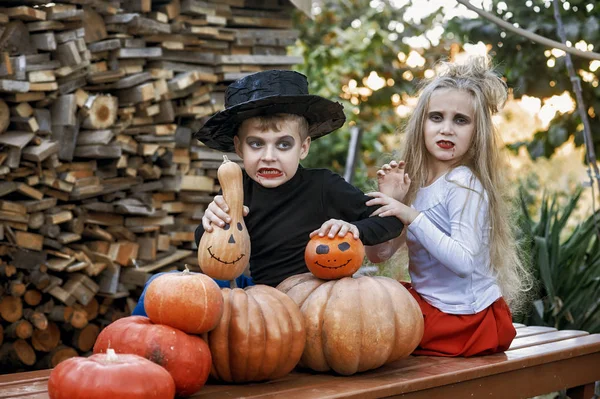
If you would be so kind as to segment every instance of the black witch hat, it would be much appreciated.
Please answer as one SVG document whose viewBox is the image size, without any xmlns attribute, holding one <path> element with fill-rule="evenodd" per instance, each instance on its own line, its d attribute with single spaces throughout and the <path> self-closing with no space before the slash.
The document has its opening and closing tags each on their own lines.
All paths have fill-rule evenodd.
<svg viewBox="0 0 600 399">
<path fill-rule="evenodd" d="M 308 93 L 308 84 L 306 76 L 297 72 L 285 70 L 269 70 L 249 75 L 230 84 L 225 93 L 225 109 L 212 116 L 193 136 L 211 148 L 226 152 L 234 151 L 233 137 L 237 134 L 237 129 L 243 121 L 252 117 L 284 113 L 301 115 L 308 121 L 309 129 L 309 136 L 313 139 L 323 136 L 341 127 L 345 121 L 343 106 L 339 103 Z"/>
</svg>

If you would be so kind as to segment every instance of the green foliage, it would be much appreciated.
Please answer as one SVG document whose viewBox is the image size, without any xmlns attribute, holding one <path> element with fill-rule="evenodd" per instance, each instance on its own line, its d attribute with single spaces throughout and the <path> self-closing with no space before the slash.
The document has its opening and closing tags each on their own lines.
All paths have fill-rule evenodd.
<svg viewBox="0 0 600 399">
<path fill-rule="evenodd" d="M 530 312 L 518 320 L 530 325 L 547 325 L 562 329 L 574 329 L 592 332 L 600 332 L 600 271 L 600 225 L 600 210 L 572 229 L 568 228 L 568 222 L 578 203 L 582 190 L 580 189 L 562 205 L 559 196 L 555 194 L 551 196 L 544 195 L 539 210 L 539 214 L 536 221 L 532 216 L 530 209 L 534 197 L 528 194 L 522 187 L 520 191 L 522 241 L 526 243 L 524 251 L 530 259 L 531 271 L 540 285 L 534 294 Z"/>
<path fill-rule="evenodd" d="M 549 56 L 556 61 L 554 67 L 547 67 L 548 58 L 545 54 L 549 49 L 512 32 L 507 32 L 485 19 L 461 19 L 455 18 L 447 23 L 446 34 L 463 43 L 476 43 L 480 41 L 492 46 L 490 53 L 500 65 L 509 85 L 513 90 L 516 99 L 525 94 L 542 98 L 559 95 L 566 91 L 572 92 L 573 88 L 566 68 L 564 56 L 559 57 Z M 492 13 L 526 30 L 558 41 L 557 26 L 553 13 L 552 0 L 492 0 Z M 561 14 L 567 38 L 573 45 L 582 40 L 591 45 L 597 53 L 600 49 L 600 4 L 591 0 L 562 1 Z M 520 146 L 525 146 L 533 160 L 539 157 L 551 157 L 557 148 L 574 135 L 577 146 L 583 145 L 582 124 L 577 112 L 573 112 L 555 116 L 547 130 L 537 132 L 530 142 L 518 142 L 509 147 L 516 151 Z M 581 80 L 584 103 L 589 112 L 592 135 L 596 154 L 600 152 L 600 85 Z M 590 73 L 590 60 L 571 56 L 575 70 Z M 598 69 L 595 73 L 597 81 Z"/>
<path fill-rule="evenodd" d="M 411 68 L 398 60 L 398 53 L 408 54 L 411 50 L 410 46 L 402 41 L 403 37 L 419 36 L 431 28 L 440 12 L 434 12 L 429 18 L 417 23 L 408 23 L 402 19 L 409 4 L 400 8 L 392 7 L 388 1 L 380 1 L 380 7 L 371 7 L 372 0 L 326 0 L 321 2 L 322 12 L 312 20 L 297 12 L 295 26 L 300 32 L 300 38 L 294 52 L 305 57 L 304 65 L 297 65 L 295 69 L 308 76 L 310 92 L 343 104 L 347 118 L 346 124 L 336 132 L 317 140 L 312 144 L 310 154 L 303 164 L 308 167 L 327 167 L 342 174 L 345 165 L 351 126 L 355 124 L 363 130 L 361 156 L 357 165 L 355 183 L 363 189 L 369 185 L 366 175 L 368 166 L 378 165 L 385 150 L 381 140 L 382 136 L 397 133 L 400 120 L 391 101 L 392 95 L 398 93 L 413 93 L 415 80 L 409 82 L 401 77 L 408 70 L 417 80 L 423 77 L 424 68 Z M 343 87 L 353 78 L 359 86 L 364 86 L 363 81 L 372 71 L 386 79 L 393 79 L 394 83 L 376 91 L 356 105 L 341 97 Z M 441 47 L 430 49 L 425 57 L 429 66 L 441 57 L 447 55 L 447 50 Z"/>
</svg>

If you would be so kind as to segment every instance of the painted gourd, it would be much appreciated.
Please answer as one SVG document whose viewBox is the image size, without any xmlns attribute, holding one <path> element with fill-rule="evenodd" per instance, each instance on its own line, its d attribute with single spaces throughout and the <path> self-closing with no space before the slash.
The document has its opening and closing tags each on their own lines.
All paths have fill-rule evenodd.
<svg viewBox="0 0 600 399">
<path fill-rule="evenodd" d="M 153 323 L 166 325 L 190 334 L 201 334 L 214 328 L 219 321 L 223 310 L 223 302 L 219 287 L 215 281 L 209 277 L 200 273 L 191 273 L 187 269 L 180 273 L 165 273 L 151 282 L 146 291 L 144 305 L 147 315 Z"/>
<path fill-rule="evenodd" d="M 384 277 L 371 277 L 345 278 L 327 281 L 318 279 L 310 273 L 288 277 L 277 288 L 288 295 L 299 305 L 304 318 L 307 337 L 306 346 L 299 365 L 319 372 L 334 371 L 345 376 L 376 368 L 410 355 L 422 339 L 424 326 L 422 313 L 418 304 L 409 292 L 397 281 Z"/>
<path fill-rule="evenodd" d="M 257 285 L 243 289 L 222 289 L 224 304 L 223 316 L 218 326 L 210 332 L 203 335 L 210 348 L 213 361 L 211 376 L 217 380 L 232 383 L 238 383 L 271 380 L 285 376 L 296 366 L 303 352 L 306 340 L 306 336 L 300 309 L 289 297 L 272 287 L 264 285 Z"/>
<path fill-rule="evenodd" d="M 313 236 L 306 246 L 305 253 L 305 261 L 308 268 L 312 274 L 321 279 L 329 280 L 352 276 L 361 266 L 365 255 L 365 251 L 364 246 L 360 240 L 354 238 L 352 233 L 347 233 L 345 237 L 336 236 L 332 239 L 327 236 L 321 237 L 317 235 Z"/>
<path fill-rule="evenodd" d="M 62 362 L 51 371 L 48 382 L 48 394 L 50 399 L 173 399 L 175 395 L 175 384 L 169 372 L 162 367 L 140 356 L 129 354 L 122 354 L 118 355 L 110 348 L 106 354 L 95 354 L 88 357 L 73 357 Z"/>
<path fill-rule="evenodd" d="M 228 205 L 231 222 L 222 227 L 214 226 L 212 233 L 204 232 L 200 241 L 198 249 L 198 261 L 203 273 L 213 278 L 221 280 L 233 280 L 243 273 L 250 259 L 250 238 L 243 217 L 243 184 L 241 167 L 236 163 L 230 161 L 224 155 L 224 161 L 220 166 L 217 173 L 225 201 Z"/>
<path fill-rule="evenodd" d="M 93 353 L 104 353 L 110 348 L 114 349 L 116 353 L 134 354 L 145 358 L 165 368 L 174 380 L 177 394 L 181 396 L 189 396 L 202 388 L 209 376 L 212 361 L 210 351 L 205 341 L 198 336 L 190 335 L 169 326 L 154 324 L 148 318 L 141 316 L 129 316 L 115 321 L 102 330 L 97 339 L 93 349 Z"/>
</svg>

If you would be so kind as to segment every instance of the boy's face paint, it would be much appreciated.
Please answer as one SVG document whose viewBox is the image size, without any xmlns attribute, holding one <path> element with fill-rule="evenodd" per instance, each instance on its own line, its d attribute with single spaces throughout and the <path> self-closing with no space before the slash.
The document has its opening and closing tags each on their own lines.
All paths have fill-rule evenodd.
<svg viewBox="0 0 600 399">
<path fill-rule="evenodd" d="M 281 123 L 281 131 L 274 131 L 270 129 L 265 131 L 258 129 L 255 123 L 249 122 L 245 123 L 234 138 L 236 152 L 243 160 L 245 171 L 254 181 L 267 188 L 277 187 L 287 182 L 296 174 L 300 160 L 304 159 L 308 154 L 311 140 L 309 136 L 303 141 L 294 123 Z"/>
<path fill-rule="evenodd" d="M 462 156 L 466 154 L 470 147 L 475 128 L 475 119 L 472 96 L 464 91 L 452 89 L 438 89 L 431 94 L 424 126 L 424 141 L 429 154 L 429 162 L 439 166 L 450 166 L 459 161 Z"/>
</svg>

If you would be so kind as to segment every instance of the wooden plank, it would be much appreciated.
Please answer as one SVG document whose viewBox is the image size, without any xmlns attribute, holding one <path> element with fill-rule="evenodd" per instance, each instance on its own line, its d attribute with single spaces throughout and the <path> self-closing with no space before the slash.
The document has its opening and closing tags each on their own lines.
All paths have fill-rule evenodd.
<svg viewBox="0 0 600 399">
<path fill-rule="evenodd" d="M 12 19 L 17 19 L 25 21 L 46 21 L 46 12 L 39 9 L 35 9 L 27 6 L 19 6 L 17 7 L 7 8 L 3 10 L 5 14 Z"/>
<path fill-rule="evenodd" d="M 57 46 L 55 37 L 54 32 L 50 31 L 51 32 L 45 32 L 37 34 L 34 34 L 30 36 L 32 43 L 38 50 L 51 51 L 56 50 Z"/>
<path fill-rule="evenodd" d="M 509 352 L 510 353 L 464 359 L 460 358 L 410 357 L 372 371 L 346 377 L 332 375 L 294 372 L 287 376 L 267 384 L 223 385 L 208 384 L 192 398 L 233 398 L 250 397 L 260 399 L 285 397 L 290 398 L 376 398 L 400 395 L 405 398 L 493 397 L 512 398 L 530 397 L 574 386 L 581 386 L 600 379 L 600 369 L 596 367 L 600 359 L 600 335 L 596 334 Z M 0 386 L 3 394 L 9 397 L 44 394 L 47 388 L 47 380 L 50 370 L 0 376 Z"/>
<path fill-rule="evenodd" d="M 588 335 L 589 333 L 584 331 L 570 330 L 560 330 L 562 331 L 547 332 L 549 333 L 528 336 L 514 339 L 509 349 L 509 350 L 513 350 L 547 343 L 559 341 L 576 337 Z"/>
<path fill-rule="evenodd" d="M 144 272 L 152 272 L 163 267 L 180 260 L 192 254 L 192 251 L 186 250 L 177 250 L 172 254 L 167 256 L 159 260 L 145 266 L 140 267 L 136 268 L 137 271 Z"/>
<path fill-rule="evenodd" d="M 539 326 L 532 326 L 528 327 L 522 328 L 516 330 L 517 334 L 516 333 L 516 338 L 521 338 L 530 336 L 534 335 L 543 334 L 556 331 L 556 329 L 551 327 Z"/>
<path fill-rule="evenodd" d="M 216 55 L 214 61 L 216 65 L 225 64 L 238 64 L 261 65 L 292 65 L 302 63 L 303 61 L 302 57 L 296 56 L 278 56 L 256 55 Z"/>
<path fill-rule="evenodd" d="M 35 137 L 35 133 L 21 132 L 6 132 L 0 136 L 0 143 L 8 146 L 15 147 L 22 149 Z"/>
<path fill-rule="evenodd" d="M 16 80 L 0 79 L 0 92 L 17 93 L 23 93 L 28 92 L 30 87 L 30 83 Z"/>
<path fill-rule="evenodd" d="M 49 140 L 42 140 L 40 145 L 26 147 L 22 152 L 22 158 L 30 161 L 39 162 L 43 161 L 50 156 L 59 152 L 59 146 L 57 142 Z"/>
</svg>

